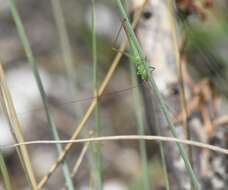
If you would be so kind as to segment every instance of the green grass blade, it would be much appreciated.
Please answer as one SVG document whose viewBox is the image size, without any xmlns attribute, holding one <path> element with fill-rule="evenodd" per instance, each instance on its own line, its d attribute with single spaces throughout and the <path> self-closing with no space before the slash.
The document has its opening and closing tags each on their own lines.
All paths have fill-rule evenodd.
<svg viewBox="0 0 228 190">
<path fill-rule="evenodd" d="M 35 77 L 41 96 L 48 122 L 48 126 L 55 140 L 60 140 L 57 130 L 54 125 L 54 123 L 48 108 L 48 102 L 46 94 L 39 73 L 38 68 L 33 55 L 28 38 L 27 37 L 23 24 L 16 7 L 16 3 L 15 0 L 8 0 L 9 2 L 10 7 L 12 15 L 16 25 L 18 33 L 20 37 L 22 44 L 24 47 L 28 61 L 31 65 L 32 67 L 33 73 Z M 63 171 L 66 182 L 69 184 L 71 183 L 71 178 L 69 169 L 65 160 L 63 163 Z M 58 153 L 62 152 L 63 148 L 60 144 L 56 144 Z M 68 188 L 72 190 L 73 190 L 73 185 L 69 185 Z"/>
<path fill-rule="evenodd" d="M 127 30 L 127 34 L 129 41 L 130 47 L 133 54 L 134 55 L 140 55 L 144 60 L 144 56 L 142 51 L 140 47 L 137 39 L 134 32 L 130 22 L 127 14 L 125 10 L 121 1 L 122 0 L 116 0 L 117 2 L 118 7 L 123 18 L 124 19 L 123 22 L 125 22 Z"/>
<path fill-rule="evenodd" d="M 161 160 L 163 172 L 165 180 L 165 184 L 166 190 L 170 190 L 170 186 L 168 174 L 166 161 L 165 159 L 165 155 L 163 142 L 159 142 L 159 147 L 161 156 Z"/>
<path fill-rule="evenodd" d="M 131 75 L 133 86 L 136 86 L 133 91 L 134 100 L 134 104 L 136 115 L 137 124 L 138 134 L 141 135 L 145 135 L 144 126 L 144 119 L 143 114 L 144 116 L 142 105 L 139 88 L 136 74 L 136 70 L 133 64 L 130 64 Z M 143 180 L 144 190 L 150 190 L 151 188 L 150 189 L 149 171 L 148 172 L 149 167 L 148 162 L 146 150 L 146 144 L 144 140 L 140 140 L 139 142 L 140 148 L 140 153 L 142 161 L 143 175 Z"/>
<path fill-rule="evenodd" d="M 63 59 L 63 63 L 65 64 L 68 77 L 72 80 L 73 84 L 73 86 L 76 80 L 76 73 L 75 75 L 76 70 L 74 67 L 74 62 L 69 37 L 66 27 L 65 19 L 64 18 L 63 11 L 61 5 L 61 1 L 59 0 L 51 0 L 52 7 L 54 18 L 56 23 L 57 29 L 59 35 L 61 50 Z"/>
<path fill-rule="evenodd" d="M 91 0 L 92 4 L 92 49 L 93 69 L 93 85 L 95 96 L 96 98 L 98 94 L 97 69 L 97 53 L 96 26 L 96 18 L 95 1 L 93 0 Z M 99 190 L 103 190 L 103 183 L 102 164 L 102 160 L 100 147 L 100 143 L 96 143 L 93 147 L 93 151 L 95 160 L 95 171 L 96 175 L 97 189 Z M 100 136 L 101 130 L 100 113 L 100 109 L 99 100 L 98 102 L 95 109 L 96 130 L 96 135 L 99 136 Z"/>
<path fill-rule="evenodd" d="M 133 91 L 134 103 L 136 115 L 137 125 L 137 130 L 139 135 L 145 135 L 144 126 L 144 111 L 142 108 L 142 100 L 141 98 L 137 79 L 136 70 L 133 64 L 130 64 L 131 78 L 133 86 L 136 86 L 135 90 L 134 88 Z M 146 190 L 150 190 L 150 183 L 149 167 L 146 149 L 146 143 L 144 140 L 140 140 L 139 143 L 140 155 L 142 160 L 143 176 L 143 189 Z M 124 5 L 126 12 L 128 9 L 128 5 L 126 1 L 124 1 Z"/>
<path fill-rule="evenodd" d="M 169 128 L 172 134 L 175 138 L 179 138 L 178 137 L 175 127 L 173 123 L 170 115 L 166 104 L 165 103 L 153 78 L 154 77 L 151 77 L 149 83 L 150 87 L 154 90 L 155 93 L 158 98 L 160 104 L 160 108 L 166 119 L 168 123 Z M 201 186 L 194 172 L 188 159 L 188 157 L 183 147 L 180 143 L 176 143 L 177 147 L 179 151 L 180 155 L 184 161 L 185 165 L 186 168 L 191 178 L 192 182 L 197 190 L 201 190 Z"/>
<path fill-rule="evenodd" d="M 129 43 L 135 57 L 139 56 L 143 63 L 140 64 L 148 65 L 145 60 L 144 57 L 143 53 L 139 45 L 138 41 L 130 23 L 128 19 L 127 14 L 122 4 L 121 0 L 116 0 L 119 9 L 122 16 L 126 22 L 126 26 L 128 30 L 127 35 L 128 35 Z M 172 121 L 165 103 L 153 78 L 152 74 L 150 74 L 149 84 L 150 86 L 154 91 L 159 100 L 160 106 L 160 108 L 165 117 L 167 121 L 172 134 L 175 138 L 178 138 L 178 136 L 174 125 Z M 182 158 L 184 162 L 188 173 L 191 178 L 192 182 L 197 190 L 201 190 L 201 186 L 191 166 L 183 147 L 180 143 L 176 143 L 177 147 Z"/>
</svg>

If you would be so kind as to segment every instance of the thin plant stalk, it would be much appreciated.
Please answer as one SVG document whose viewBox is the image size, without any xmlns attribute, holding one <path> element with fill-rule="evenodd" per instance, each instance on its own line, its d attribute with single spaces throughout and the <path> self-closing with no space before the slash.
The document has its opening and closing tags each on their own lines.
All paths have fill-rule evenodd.
<svg viewBox="0 0 228 190">
<path fill-rule="evenodd" d="M 138 125 L 137 124 L 138 130 L 138 134 L 140 135 L 144 135 L 144 121 L 143 123 L 142 109 L 140 109 L 142 104 L 138 101 L 142 101 L 141 100 L 139 89 L 140 88 L 136 87 L 136 90 L 134 91 L 133 92 L 135 96 L 134 97 L 135 107 L 137 114 L 136 113 L 137 117 Z M 143 162 L 142 160 L 142 162 L 144 170 L 143 178 L 144 180 L 144 189 L 150 189 L 148 166 L 148 162 L 146 152 L 146 148 L 145 141 L 140 141 L 140 150 Z M 165 158 L 164 147 L 162 142 L 159 142 L 159 148 L 160 150 L 162 167 L 164 175 L 166 187 L 166 190 L 168 190 L 170 189 L 170 185 L 169 183 L 167 167 Z M 132 63 L 130 66 L 131 72 L 132 80 L 134 84 L 133 86 L 139 86 L 138 85 L 137 77 L 136 74 L 136 70 Z M 124 1 L 125 5 L 124 3 L 125 7 L 127 6 L 127 5 L 126 1 Z M 133 56 L 126 55 L 131 59 Z M 141 113 L 139 110 L 138 112 L 138 107 L 141 111 Z M 127 9 L 125 8 L 125 9 L 126 11 Z M 134 62 L 134 60 L 131 61 Z M 159 128 L 158 131 L 160 131 Z M 159 132 L 158 132 L 159 134 L 161 133 Z"/>
<path fill-rule="evenodd" d="M 57 130 L 55 126 L 50 112 L 48 108 L 48 100 L 41 79 L 38 69 L 38 68 L 33 55 L 30 44 L 25 31 L 22 21 L 17 10 L 16 4 L 15 0 L 8 0 L 13 18 L 15 22 L 17 29 L 19 35 L 23 46 L 24 46 L 25 51 L 29 64 L 31 64 L 32 68 L 38 87 L 42 100 L 47 119 L 48 123 L 48 126 L 55 140 L 60 140 L 60 138 Z M 63 171 L 66 182 L 69 189 L 72 190 L 74 189 L 72 183 L 69 169 L 65 160 L 63 162 Z M 56 145 L 58 153 L 60 154 L 63 150 L 62 145 L 58 144 Z"/>
<path fill-rule="evenodd" d="M 178 136 L 174 125 L 169 112 L 166 104 L 165 103 L 153 78 L 151 77 L 150 81 L 149 82 L 149 86 L 153 89 L 155 93 L 158 98 L 160 104 L 160 108 L 164 115 L 168 123 L 169 128 L 172 134 L 175 138 L 178 138 Z M 188 157 L 183 147 L 180 143 L 177 142 L 176 144 L 179 151 L 180 155 L 182 158 L 185 164 L 186 169 L 190 176 L 193 184 L 194 184 L 194 186 L 197 190 L 201 190 L 201 186 L 194 172 L 188 159 Z"/>
<path fill-rule="evenodd" d="M 140 58 L 142 62 L 141 64 L 143 64 L 147 67 L 149 67 L 147 61 L 146 63 L 144 55 L 140 47 L 137 39 L 130 23 L 128 19 L 127 14 L 124 9 L 121 0 L 116 0 L 119 9 L 121 14 L 125 21 L 126 25 L 126 27 L 128 30 L 127 34 L 130 46 L 135 57 L 140 57 Z M 153 89 L 155 93 L 158 98 L 160 104 L 160 108 L 166 119 L 168 123 L 171 132 L 174 137 L 177 138 L 178 136 L 174 125 L 170 116 L 170 114 L 161 94 L 160 93 L 151 73 L 150 74 L 148 81 L 149 86 Z M 193 170 L 189 161 L 186 153 L 183 147 L 180 143 L 176 143 L 177 147 L 182 158 L 185 164 L 187 171 L 189 174 L 191 178 L 192 182 L 197 190 L 201 190 L 201 186 Z"/>
<path fill-rule="evenodd" d="M 65 64 L 67 74 L 73 85 L 72 84 L 72 89 L 76 90 L 74 85 L 76 81 L 76 71 L 74 66 L 74 62 L 72 53 L 72 49 L 70 43 L 69 36 L 66 27 L 66 23 L 64 18 L 63 11 L 61 5 L 61 1 L 59 0 L 51 0 L 52 8 L 54 17 L 56 24 L 59 37 L 60 41 L 60 45 L 63 59 L 64 66 Z"/>
<path fill-rule="evenodd" d="M 161 157 L 162 168 L 164 176 L 165 182 L 165 184 L 166 190 L 170 190 L 170 184 L 168 174 L 166 161 L 165 157 L 164 144 L 163 142 L 159 142 L 159 146 Z"/>
<path fill-rule="evenodd" d="M 73 97 L 76 97 L 77 93 L 77 89 L 76 87 L 77 83 L 77 79 L 76 77 L 77 75 L 75 67 L 72 53 L 72 49 L 70 43 L 69 36 L 67 30 L 66 23 L 64 17 L 63 11 L 60 0 L 51 0 L 53 13 L 57 28 L 58 34 L 59 34 L 61 50 L 63 59 L 63 63 L 66 69 L 67 76 L 70 81 L 70 87 L 71 93 Z M 79 108 L 76 106 L 74 106 L 74 110 L 76 115 L 78 114 L 81 115 L 82 113 L 81 109 L 77 109 Z M 91 154 L 87 155 L 90 156 L 91 156 Z"/>
<path fill-rule="evenodd" d="M 71 45 L 70 44 L 69 36 L 67 30 L 66 23 L 64 18 L 63 11 L 60 0 L 51 0 L 52 7 L 54 18 L 56 23 L 57 29 L 59 35 L 60 41 L 60 45 L 63 59 L 63 63 L 66 68 L 66 71 L 68 78 L 70 81 L 71 95 L 72 93 L 73 97 L 76 97 L 77 90 L 75 85 L 76 85 L 77 80 L 76 79 L 76 71 L 73 58 Z M 78 113 L 81 114 L 81 109 L 78 109 L 77 106 L 74 106 L 74 109 L 76 115 Z"/>
<path fill-rule="evenodd" d="M 71 172 L 71 174 L 72 180 L 74 178 L 78 171 L 80 166 L 81 166 L 81 164 L 85 156 L 90 143 L 88 142 L 86 143 L 85 143 L 80 153 L 78 158 L 75 163 Z M 66 183 L 63 188 L 62 189 L 62 190 L 66 190 Z"/>
<path fill-rule="evenodd" d="M 11 180 L 10 179 L 9 174 L 4 158 L 2 153 L 0 149 L 0 168 L 3 179 L 4 185 L 6 190 L 12 190 Z"/>
<path fill-rule="evenodd" d="M 165 181 L 165 184 L 166 190 L 170 190 L 170 186 L 168 173 L 166 160 L 165 156 L 164 143 L 161 141 L 159 141 L 159 147 L 161 159 L 161 163 L 164 177 Z M 156 125 L 157 122 L 157 119 L 155 117 L 155 119 L 154 123 L 155 121 L 156 130 L 159 136 L 161 133 L 160 127 L 157 123 Z"/>
<path fill-rule="evenodd" d="M 7 113 L 7 111 L 5 105 L 2 105 L 1 103 L 1 110 L 4 114 L 6 120 L 7 118 L 8 126 L 9 124 L 11 134 L 13 138 L 16 143 L 20 143 L 19 142 L 16 137 L 15 132 L 14 130 L 13 132 L 13 127 L 11 125 L 10 119 Z M 17 154 L 23 170 L 25 174 L 25 179 L 26 177 L 27 182 L 31 184 L 31 182 L 28 175 L 28 171 L 27 173 L 26 170 L 25 166 L 24 161 L 21 154 L 20 147 L 17 147 L 16 150 Z"/>
<path fill-rule="evenodd" d="M 58 143 L 60 144 L 64 144 L 73 143 L 71 144 L 79 143 L 92 142 L 111 141 L 130 140 L 139 140 L 141 139 L 149 141 L 153 141 L 172 142 L 172 143 L 177 142 L 186 145 L 188 145 L 199 148 L 203 149 L 207 149 L 221 154 L 228 155 L 228 149 L 209 144 L 196 141 L 189 140 L 176 138 L 172 137 L 162 136 L 154 135 L 156 136 L 148 135 L 143 136 L 137 135 L 121 135 L 119 136 L 106 136 L 87 138 L 78 139 L 60 140 L 57 141 L 53 140 L 43 140 L 31 141 L 27 141 L 23 143 L 17 143 L 5 145 L 0 145 L 1 150 L 2 149 L 12 149 L 22 145 L 29 145 L 31 146 L 35 144 L 49 144 L 49 145 L 53 144 L 53 145 Z"/>
<path fill-rule="evenodd" d="M 183 80 L 183 75 L 182 66 L 180 58 L 180 56 L 177 39 L 176 33 L 176 21 L 175 23 L 173 12 L 174 12 L 173 7 L 173 1 L 171 0 L 169 0 L 169 4 L 168 4 L 170 15 L 170 20 L 172 28 L 172 38 L 174 46 L 175 52 L 176 63 L 178 68 L 178 77 L 180 88 L 181 94 L 180 100 L 181 98 L 181 105 L 183 113 L 183 125 L 186 131 L 186 137 L 188 137 L 190 132 L 188 127 L 187 124 L 187 105 L 186 101 L 184 85 Z M 185 47 L 180 47 L 183 48 Z"/>
<path fill-rule="evenodd" d="M 161 163 L 164 177 L 165 181 L 165 184 L 166 190 L 170 190 L 170 185 L 168 173 L 166 160 L 165 156 L 167 155 L 165 155 L 164 144 L 162 141 L 159 141 L 159 147 L 161 159 Z M 155 122 L 156 130 L 159 136 L 161 133 L 160 127 L 157 123 L 156 125 L 157 120 L 155 117 Z"/>
<path fill-rule="evenodd" d="M 91 0 L 92 4 L 92 49 L 93 69 L 93 85 L 95 96 L 97 100 L 97 104 L 95 108 L 95 112 L 96 128 L 96 132 L 97 136 L 100 136 L 101 132 L 100 112 L 100 108 L 98 95 L 98 91 L 97 72 L 97 53 L 96 26 L 96 15 L 95 4 L 95 0 Z M 93 149 L 95 160 L 95 171 L 96 175 L 97 189 L 99 190 L 103 190 L 103 183 L 102 164 L 102 160 L 100 147 L 100 143 L 96 143 Z"/>
<path fill-rule="evenodd" d="M 75 84 L 76 86 L 76 70 L 74 64 L 73 56 L 72 53 L 72 49 L 70 43 L 69 36 L 67 31 L 66 24 L 63 13 L 63 10 L 61 6 L 61 1 L 59 0 L 51 0 L 52 8 L 55 22 L 56 22 L 57 29 L 60 41 L 61 52 L 62 54 L 63 59 L 63 63 L 66 69 L 67 76 L 70 81 L 70 85 L 71 95 L 72 93 L 73 97 L 76 97 L 76 94 L 77 90 Z M 81 110 L 78 110 L 76 106 L 74 106 L 75 110 L 75 114 L 79 112 Z"/>
<path fill-rule="evenodd" d="M 140 135 L 145 135 L 144 126 L 144 121 L 143 117 L 144 113 L 143 112 L 141 98 L 136 74 L 136 70 L 133 64 L 130 64 L 131 75 L 133 86 L 135 86 L 137 87 L 133 90 L 134 104 L 136 116 L 138 133 Z M 148 168 L 149 170 L 148 163 L 146 148 L 146 144 L 144 140 L 140 140 L 139 142 L 140 148 L 140 153 L 142 161 L 143 175 L 143 182 L 144 190 L 148 190 L 152 189 L 150 187 L 149 173 Z"/>
<path fill-rule="evenodd" d="M 7 116 L 11 130 L 13 136 L 16 142 L 24 142 L 24 137 L 23 135 L 21 123 L 19 121 L 13 101 L 7 84 L 5 78 L 4 72 L 2 66 L 1 62 L 0 65 L 0 89 L 3 100 L 3 108 Z M 26 174 L 28 178 L 33 189 L 37 189 L 37 184 L 33 170 L 32 166 L 26 146 L 21 146 L 17 151 L 18 154 L 24 170 L 26 171 Z"/>
<path fill-rule="evenodd" d="M 174 45 L 176 62 L 178 70 L 178 79 L 180 91 L 180 100 L 183 116 L 183 126 L 185 130 L 185 138 L 190 140 L 191 138 L 191 133 L 190 128 L 187 121 L 188 115 L 187 103 L 185 89 L 183 78 L 183 72 L 181 59 L 181 55 L 183 54 L 183 50 L 185 43 L 185 39 L 184 39 L 179 51 L 177 39 L 176 23 L 174 19 L 174 15 L 173 0 L 169 0 L 168 5 L 170 16 L 170 20 L 172 27 L 172 37 Z M 188 158 L 191 165 L 193 168 L 193 162 L 192 147 L 187 147 L 188 151 Z M 191 189 L 193 189 L 193 185 L 191 182 Z M 181 50 L 182 53 L 180 53 Z"/>
</svg>

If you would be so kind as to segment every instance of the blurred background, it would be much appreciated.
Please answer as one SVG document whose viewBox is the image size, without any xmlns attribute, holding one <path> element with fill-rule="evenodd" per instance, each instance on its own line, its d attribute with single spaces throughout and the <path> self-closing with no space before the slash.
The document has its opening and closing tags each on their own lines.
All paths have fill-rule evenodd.
<svg viewBox="0 0 228 190">
<path fill-rule="evenodd" d="M 92 37 L 92 5 L 90 0 L 74 0 L 60 1 L 66 28 L 69 37 L 70 47 L 65 45 L 65 49 L 70 48 L 70 53 L 64 59 L 61 38 L 58 28 L 59 24 L 55 19 L 59 12 L 54 12 L 53 1 L 41 0 L 17 0 L 16 4 L 27 34 L 41 77 L 48 99 L 49 108 L 61 139 L 69 139 L 80 122 L 94 97 L 93 82 Z M 53 139 L 50 131 L 47 126 L 47 121 L 40 94 L 30 65 L 27 60 L 26 55 L 18 34 L 7 0 L 0 0 L 0 59 L 4 69 L 8 86 L 11 93 L 18 117 L 22 127 L 25 140 L 40 140 Z M 189 16 L 184 10 L 177 14 L 184 19 L 177 19 L 180 31 L 185 30 L 187 44 L 185 49 L 189 72 L 196 83 L 203 79 L 210 79 L 213 83 L 215 94 L 226 101 L 227 91 L 227 60 L 228 40 L 227 36 L 228 28 L 227 15 L 228 0 L 214 1 L 209 11 L 201 18 L 193 13 Z M 125 55 L 104 92 L 100 102 L 100 120 L 102 129 L 99 136 L 112 135 L 126 135 L 137 134 L 137 124 L 134 107 L 133 91 L 135 87 L 131 80 L 129 64 Z M 102 167 L 105 190 L 111 190 L 142 189 L 142 168 L 138 141 L 111 141 L 101 143 Z M 97 58 L 97 82 L 99 87 L 117 52 L 113 51 L 113 47 L 118 48 L 125 38 L 123 33 L 115 40 L 122 23 L 116 5 L 115 1 L 95 0 L 96 18 Z M 31 145 L 28 149 L 35 175 L 38 181 L 45 175 L 57 157 L 56 147 L 52 145 Z M 1 149 L 10 173 L 13 189 L 31 189 L 17 153 L 16 149 Z M 151 189 L 164 189 L 165 183 L 162 172 L 161 160 L 156 142 L 148 142 L 146 148 L 148 159 L 149 177 L 151 181 Z M 91 146 L 85 155 L 77 173 L 73 180 L 75 188 L 81 190 L 94 189 L 94 167 L 95 163 Z M 0 119 L 0 144 L 11 144 L 15 142 L 10 129 L 7 117 L 2 105 Z M 65 182 L 62 171 L 61 165 L 51 176 L 43 189 L 63 189 Z M 72 169 L 83 147 L 83 144 L 75 144 L 66 159 Z M 81 137 L 89 137 L 89 131 L 95 128 L 96 121 L 93 115 L 81 133 Z M 128 1 L 129 11 L 134 11 L 133 1 Z M 228 108 L 225 103 L 221 109 L 222 113 L 226 114 Z M 182 21 L 188 16 L 188 23 L 187 27 Z M 0 189 L 4 189 L 4 183 L 0 181 Z M 145 128 L 145 133 L 150 134 L 149 128 Z M 73 64 L 66 65 L 67 61 Z"/>
</svg>

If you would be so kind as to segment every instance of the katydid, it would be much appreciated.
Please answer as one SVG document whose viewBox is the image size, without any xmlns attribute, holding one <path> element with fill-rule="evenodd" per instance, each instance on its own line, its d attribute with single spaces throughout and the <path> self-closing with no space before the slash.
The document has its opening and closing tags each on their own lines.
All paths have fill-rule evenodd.
<svg viewBox="0 0 228 190">
<path fill-rule="evenodd" d="M 131 59 L 133 63 L 135 63 L 137 71 L 137 74 L 140 75 L 143 80 L 147 81 L 149 80 L 150 72 L 154 70 L 155 68 L 147 64 L 146 58 L 141 58 L 139 53 L 136 47 L 132 42 L 131 44 L 131 35 L 130 35 L 126 26 L 126 21 L 124 18 L 121 22 L 124 30 L 129 42 L 131 51 L 131 54 L 126 54 L 128 53 L 122 52 L 122 53 Z M 117 36 L 117 38 L 120 32 L 120 30 L 119 29 Z M 114 47 L 113 50 L 120 51 L 116 49 Z"/>
</svg>

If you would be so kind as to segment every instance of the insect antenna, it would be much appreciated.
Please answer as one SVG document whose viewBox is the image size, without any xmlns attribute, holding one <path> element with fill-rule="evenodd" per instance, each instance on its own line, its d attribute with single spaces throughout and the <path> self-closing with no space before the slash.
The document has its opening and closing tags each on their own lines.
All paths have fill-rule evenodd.
<svg viewBox="0 0 228 190">
<path fill-rule="evenodd" d="M 112 50 L 118 52 L 122 53 L 123 54 L 129 58 L 133 58 L 133 56 L 132 56 L 126 52 L 124 51 L 122 51 L 118 49 L 113 47 Z"/>
<path fill-rule="evenodd" d="M 123 25 L 121 23 L 115 38 L 113 42 L 114 46 L 115 45 L 121 32 Z"/>
</svg>

